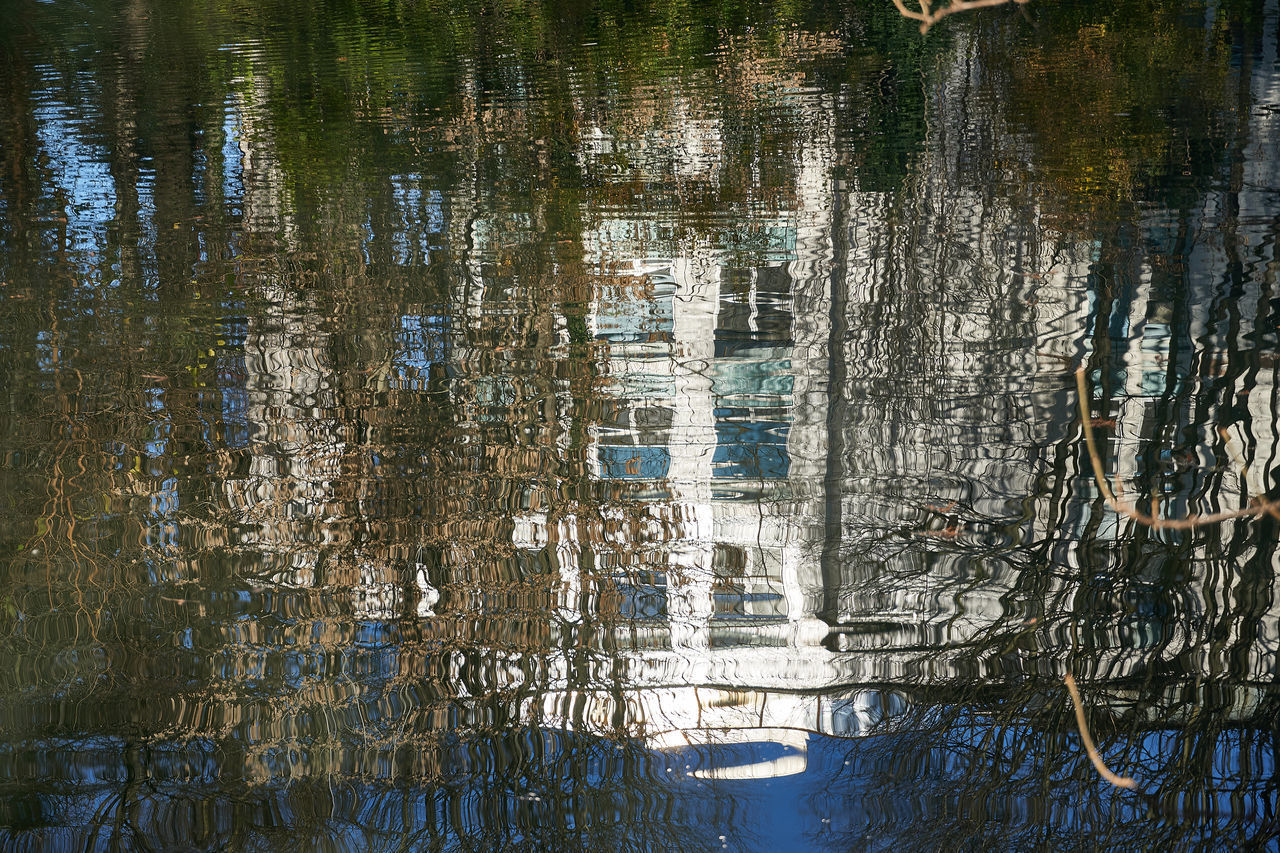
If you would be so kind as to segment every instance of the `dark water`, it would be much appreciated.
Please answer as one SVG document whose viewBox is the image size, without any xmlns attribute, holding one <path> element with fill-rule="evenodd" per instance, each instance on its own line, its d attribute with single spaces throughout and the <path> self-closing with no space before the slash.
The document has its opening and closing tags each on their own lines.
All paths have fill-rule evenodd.
<svg viewBox="0 0 1280 853">
<path fill-rule="evenodd" d="M 1188 530 L 1153 529 L 1107 507 L 1090 471 L 1072 371 L 1084 365 L 1105 466 L 1140 504 L 1170 518 L 1242 507 L 1280 486 L 1277 333 L 1280 328 L 1280 3 L 1047 3 L 954 16 L 923 38 L 885 3 L 160 0 L 10 1 L 0 17 L 0 848 L 29 850 L 786 850 L 1277 849 L 1280 739 L 1277 519 L 1246 517 Z M 1138 790 L 1113 788 L 1089 765 L 1061 679 L 1078 678 L 1100 751 Z"/>
</svg>

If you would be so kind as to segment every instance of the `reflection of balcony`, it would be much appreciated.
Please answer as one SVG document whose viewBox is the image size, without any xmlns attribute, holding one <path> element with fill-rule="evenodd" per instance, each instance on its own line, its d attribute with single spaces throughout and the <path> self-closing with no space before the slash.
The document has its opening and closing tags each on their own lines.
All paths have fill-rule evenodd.
<svg viewBox="0 0 1280 853">
<path fill-rule="evenodd" d="M 613 721 L 609 726 L 643 737 L 653 749 L 676 750 L 709 746 L 723 748 L 717 765 L 730 774 L 747 765 L 734 758 L 734 745 L 753 744 L 763 748 L 789 746 L 792 754 L 802 756 L 809 733 L 847 738 L 875 734 L 891 721 L 910 711 L 908 698 L 898 692 L 869 686 L 817 694 L 765 689 L 659 685 L 613 693 L 586 691 L 548 691 L 539 696 L 542 723 L 577 728 L 590 728 L 591 721 Z M 794 762 L 773 763 L 781 754 L 766 758 L 752 772 L 770 775 L 794 766 Z"/>
</svg>

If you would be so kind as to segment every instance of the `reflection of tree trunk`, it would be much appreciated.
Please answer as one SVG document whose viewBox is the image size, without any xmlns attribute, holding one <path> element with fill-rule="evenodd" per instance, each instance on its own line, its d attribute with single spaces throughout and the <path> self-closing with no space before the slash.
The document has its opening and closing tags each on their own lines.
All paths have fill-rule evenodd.
<svg viewBox="0 0 1280 853">
<path fill-rule="evenodd" d="M 848 323 L 848 235 L 842 182 L 833 177 L 837 184 L 832 196 L 832 259 L 828 356 L 827 454 L 824 487 L 825 514 L 824 539 L 821 555 L 822 607 L 818 617 L 829 626 L 835 626 L 839 620 L 842 573 L 840 561 L 841 543 L 843 538 L 842 489 L 846 474 L 844 465 L 848 374 L 846 354 Z"/>
<path fill-rule="evenodd" d="M 1271 280 L 1269 275 L 1257 276 L 1258 296 L 1252 306 L 1247 301 L 1246 270 L 1254 211 L 1247 195 L 1250 190 L 1271 183 L 1258 174 L 1246 174 L 1253 144 L 1265 144 L 1266 132 L 1252 119 L 1256 95 L 1263 98 L 1275 66 L 1275 44 L 1263 46 L 1255 67 L 1255 46 L 1241 33 L 1233 33 L 1242 66 L 1237 76 L 1236 115 L 1244 117 L 1229 158 L 1228 192 L 1224 193 L 1223 244 L 1228 260 L 1230 291 L 1222 296 L 1219 308 L 1227 332 L 1221 337 L 1230 350 L 1225 355 L 1226 370 L 1219 381 L 1218 408 L 1223 424 L 1240 423 L 1244 434 L 1272 431 L 1266 417 L 1257 418 L 1250 399 L 1266 381 L 1259 382 L 1262 366 L 1257 346 L 1247 329 L 1257 330 L 1259 320 L 1267 315 Z M 1273 615 L 1276 604 L 1275 558 L 1278 526 L 1271 514 L 1233 524 L 1229 541 L 1222 544 L 1226 565 L 1239 565 L 1238 580 L 1223 615 L 1221 635 L 1229 638 L 1234 632 L 1234 640 L 1221 655 L 1230 677 L 1250 681 L 1262 675 L 1269 652 L 1259 638 L 1267 636 L 1266 624 Z M 1265 4 L 1265 33 L 1275 33 L 1279 10 L 1274 0 Z M 1264 491 L 1249 496 L 1277 498 L 1275 471 L 1269 481 L 1259 478 L 1256 487 Z M 1235 388 L 1249 389 L 1243 401 L 1236 401 Z M 1276 388 L 1280 375 L 1278 368 L 1271 377 L 1271 389 Z M 1271 398 L 1270 421 L 1276 421 L 1275 398 Z M 1254 157 L 1253 162 L 1262 170 L 1266 160 Z M 1262 449 L 1255 440 L 1254 453 Z M 1202 358 L 1201 374 L 1208 358 Z M 1247 465 L 1243 479 L 1249 481 Z"/>
<path fill-rule="evenodd" d="M 141 240 L 138 213 L 139 179 L 137 144 L 138 134 L 138 105 L 142 57 L 132 50 L 124 49 L 117 52 L 113 80 L 103 82 L 104 125 L 103 132 L 108 141 L 107 150 L 108 167 L 115 187 L 115 223 L 119 236 L 119 259 L 123 280 L 141 282 L 142 268 L 139 253 Z M 137 2 L 129 3 L 128 13 L 121 17 L 121 42 L 130 46 L 146 38 L 146 19 Z"/>
<path fill-rule="evenodd" d="M 198 125 L 191 104 L 199 101 L 199 87 L 190 75 L 192 64 L 186 57 L 195 54 L 190 45 L 172 37 L 154 39 L 153 44 L 169 44 L 172 56 L 165 66 L 177 70 L 181 81 L 166 77 L 159 78 L 151 87 L 152 117 L 156 127 L 151 137 L 151 152 L 155 169 L 153 226 L 155 230 L 155 256 L 157 284 L 164 291 L 166 285 L 175 289 L 175 297 L 185 291 L 198 253 L 195 230 L 191 227 L 195 211 L 195 142 Z M 170 30 L 172 35 L 181 37 L 182 31 L 175 27 Z"/>
</svg>

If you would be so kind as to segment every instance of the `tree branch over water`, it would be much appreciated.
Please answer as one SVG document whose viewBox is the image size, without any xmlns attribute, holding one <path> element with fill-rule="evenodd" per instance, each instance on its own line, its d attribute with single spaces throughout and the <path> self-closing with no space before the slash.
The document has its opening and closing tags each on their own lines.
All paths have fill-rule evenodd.
<svg viewBox="0 0 1280 853">
<path fill-rule="evenodd" d="M 902 0 L 893 0 L 895 6 L 904 17 L 921 22 L 920 29 L 921 34 L 927 33 L 931 26 L 950 14 L 984 8 L 1005 5 L 1011 2 L 1023 6 L 1030 0 L 950 0 L 948 5 L 934 9 L 930 0 L 919 0 L 920 11 L 909 10 Z"/>
</svg>

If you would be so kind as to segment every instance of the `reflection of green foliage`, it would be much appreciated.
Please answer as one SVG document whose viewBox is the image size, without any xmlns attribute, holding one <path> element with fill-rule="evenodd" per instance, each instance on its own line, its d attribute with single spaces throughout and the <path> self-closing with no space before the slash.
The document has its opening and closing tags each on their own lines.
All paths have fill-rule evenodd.
<svg viewBox="0 0 1280 853">
<path fill-rule="evenodd" d="M 840 117 L 858 152 L 857 167 L 865 185 L 885 188 L 899 181 L 924 130 L 920 63 L 941 41 L 922 42 L 888 7 L 854 8 L 794 3 L 772 4 L 735 0 L 707 5 L 676 0 L 637 5 L 609 0 L 601 2 L 441 2 L 251 2 L 220 0 L 204 4 L 197 16 L 229 44 L 245 45 L 244 51 L 223 51 L 217 60 L 247 100 L 254 98 L 253 87 L 269 83 L 271 141 L 298 200 L 315 193 L 328 195 L 347 180 L 358 194 L 363 162 L 402 162 L 404 171 L 433 171 L 448 179 L 460 133 L 512 135 L 492 173 L 505 179 L 552 170 L 537 182 L 591 183 L 581 174 L 572 148 L 582 116 L 610 124 L 632 94 L 677 84 L 690 73 L 710 73 L 743 60 L 768 63 L 772 73 L 798 71 L 824 81 L 851 79 L 858 95 Z M 757 115 L 737 103 L 707 105 L 730 120 L 725 179 L 715 195 L 700 202 L 720 208 L 746 189 L 744 178 L 767 152 L 792 147 L 804 129 L 780 124 L 778 114 Z M 830 33 L 858 49 L 849 56 L 823 56 L 793 45 L 796 32 Z M 480 125 L 475 110 L 507 109 L 521 124 L 508 128 Z M 541 162 L 533 146 L 519 145 L 520 134 L 549 144 Z M 790 178 L 785 170 L 765 182 L 786 188 Z M 271 45 L 269 50 L 254 52 L 256 43 Z"/>
<path fill-rule="evenodd" d="M 1215 171 L 1212 139 L 1231 132 L 1233 102 L 1226 94 L 1231 83 L 1230 21 L 1221 16 L 1206 41 L 1202 10 L 1194 13 L 1180 6 L 1143 1 L 1123 4 L 1047 4 L 1039 11 L 1053 18 L 1052 25 L 1031 32 L 1006 53 L 992 52 L 993 61 L 1003 66 L 1008 91 L 994 94 L 1003 100 L 1011 121 L 1028 131 L 1035 153 L 1027 177 L 1063 228 L 1085 227 L 1093 215 L 1112 220 L 1120 209 L 1141 198 L 1145 187 L 1164 176 L 1200 177 Z"/>
</svg>

